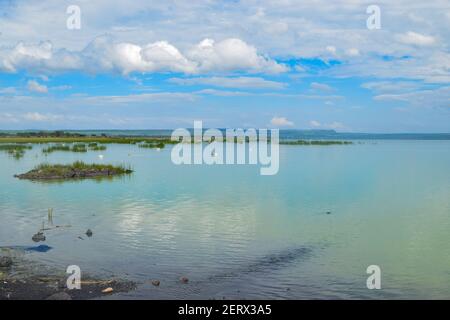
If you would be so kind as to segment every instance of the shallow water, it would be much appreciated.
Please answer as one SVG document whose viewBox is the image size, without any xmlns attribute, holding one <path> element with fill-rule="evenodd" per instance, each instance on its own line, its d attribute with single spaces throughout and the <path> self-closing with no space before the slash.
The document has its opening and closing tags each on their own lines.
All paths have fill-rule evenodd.
<svg viewBox="0 0 450 320">
<path fill-rule="evenodd" d="M 284 298 L 450 298 L 450 141 L 389 141 L 383 140 L 345 146 L 280 146 L 280 172 L 274 176 L 260 176 L 258 166 L 174 166 L 170 159 L 170 147 L 160 151 L 139 148 L 134 145 L 108 145 L 108 150 L 81 154 L 58 152 L 44 156 L 39 145 L 26 153 L 24 159 L 16 160 L 0 152 L 0 246 L 35 246 L 30 237 L 47 221 L 47 208 L 54 208 L 53 220 L 56 225 L 72 225 L 46 232 L 48 251 L 25 253 L 31 259 L 64 270 L 68 265 L 77 264 L 85 272 L 106 276 L 115 275 L 140 282 L 137 290 L 113 298 Z M 131 176 L 100 181 L 93 180 L 59 183 L 42 183 L 19 180 L 12 175 L 25 172 L 41 162 L 66 163 L 77 160 L 131 165 L 135 171 Z M 373 264 L 381 266 L 382 290 L 366 289 L 366 268 Z M 160 279 L 161 287 L 151 286 L 150 279 Z M 187 276 L 191 281 L 186 285 L 179 282 L 181 276 Z M 84 234 L 89 227 L 94 233 L 90 239 Z"/>
</svg>

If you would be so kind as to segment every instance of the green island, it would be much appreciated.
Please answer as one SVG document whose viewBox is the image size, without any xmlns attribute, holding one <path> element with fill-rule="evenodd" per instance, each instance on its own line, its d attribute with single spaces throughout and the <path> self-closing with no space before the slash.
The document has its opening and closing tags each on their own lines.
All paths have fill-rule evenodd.
<svg viewBox="0 0 450 320">
<path fill-rule="evenodd" d="M 108 165 L 106 164 L 88 164 L 78 161 L 71 164 L 64 165 L 60 164 L 42 164 L 37 166 L 27 173 L 15 175 L 14 177 L 21 179 L 34 180 L 58 180 L 91 178 L 108 177 L 129 174 L 133 172 L 130 167 Z"/>
</svg>

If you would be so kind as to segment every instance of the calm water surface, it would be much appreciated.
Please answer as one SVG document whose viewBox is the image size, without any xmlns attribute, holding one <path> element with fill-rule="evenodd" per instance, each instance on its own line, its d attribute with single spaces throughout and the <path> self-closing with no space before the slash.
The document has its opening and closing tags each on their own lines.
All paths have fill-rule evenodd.
<svg viewBox="0 0 450 320">
<path fill-rule="evenodd" d="M 27 253 L 28 259 L 63 270 L 69 265 L 76 264 L 85 272 L 103 276 L 112 275 L 138 281 L 138 289 L 114 298 L 278 298 L 283 299 L 306 298 L 450 298 L 450 141 L 368 141 L 347 146 L 280 146 L 280 170 L 277 176 L 260 176 L 258 166 L 174 166 L 170 159 L 170 147 L 160 151 L 139 148 L 133 145 L 108 145 L 108 151 L 81 154 L 56 152 L 45 157 L 41 151 L 42 146 L 36 145 L 20 161 L 0 152 L 0 246 L 33 245 L 31 237 L 47 218 L 47 208 L 54 208 L 54 223 L 73 227 L 48 231 L 46 244 L 54 248 L 46 253 Z M 131 165 L 136 172 L 129 177 L 98 181 L 89 180 L 61 183 L 39 183 L 14 179 L 13 174 L 26 172 L 41 162 L 68 163 L 76 160 Z M 382 290 L 367 290 L 366 285 L 366 267 L 373 264 L 380 265 L 382 272 Z M 179 284 L 178 278 L 185 275 L 191 280 L 188 285 Z M 162 285 L 157 288 L 150 284 L 150 279 L 159 279 Z M 93 238 L 87 238 L 84 234 L 88 227 L 94 231 Z"/>
</svg>

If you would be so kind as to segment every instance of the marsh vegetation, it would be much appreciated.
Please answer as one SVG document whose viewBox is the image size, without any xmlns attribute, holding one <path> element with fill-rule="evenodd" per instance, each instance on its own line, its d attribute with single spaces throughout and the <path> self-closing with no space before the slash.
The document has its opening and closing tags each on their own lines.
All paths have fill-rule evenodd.
<svg viewBox="0 0 450 320">
<path fill-rule="evenodd" d="M 134 171 L 129 167 L 121 166 L 115 166 L 107 164 L 88 164 L 78 161 L 71 164 L 42 164 L 37 166 L 29 172 L 23 174 L 15 175 L 15 178 L 33 180 L 55 180 L 78 179 L 86 178 L 109 177 L 128 174 L 130 174 Z"/>
<path fill-rule="evenodd" d="M 23 157 L 26 151 L 27 150 L 31 150 L 33 146 L 21 144 L 0 144 L 0 151 L 6 152 L 6 153 L 10 155 L 16 159 L 19 159 Z"/>
</svg>

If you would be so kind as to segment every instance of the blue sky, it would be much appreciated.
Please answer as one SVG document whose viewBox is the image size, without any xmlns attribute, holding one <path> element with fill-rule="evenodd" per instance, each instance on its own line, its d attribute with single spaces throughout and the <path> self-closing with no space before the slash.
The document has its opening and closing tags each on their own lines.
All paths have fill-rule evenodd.
<svg viewBox="0 0 450 320">
<path fill-rule="evenodd" d="M 52 1 L 20 1 L 0 1 L 0 129 L 161 129 L 193 126 L 193 120 L 203 120 L 206 127 L 270 127 L 308 129 L 330 129 L 349 132 L 450 132 L 450 2 L 437 0 L 430 3 L 419 1 L 379 1 L 381 29 L 367 29 L 366 20 L 370 15 L 365 11 L 372 1 L 343 0 L 331 3 L 327 1 L 193 1 L 186 3 L 175 1 Z M 81 29 L 68 29 L 66 20 L 72 16 L 65 11 L 69 5 L 76 5 L 80 10 Z"/>
</svg>

